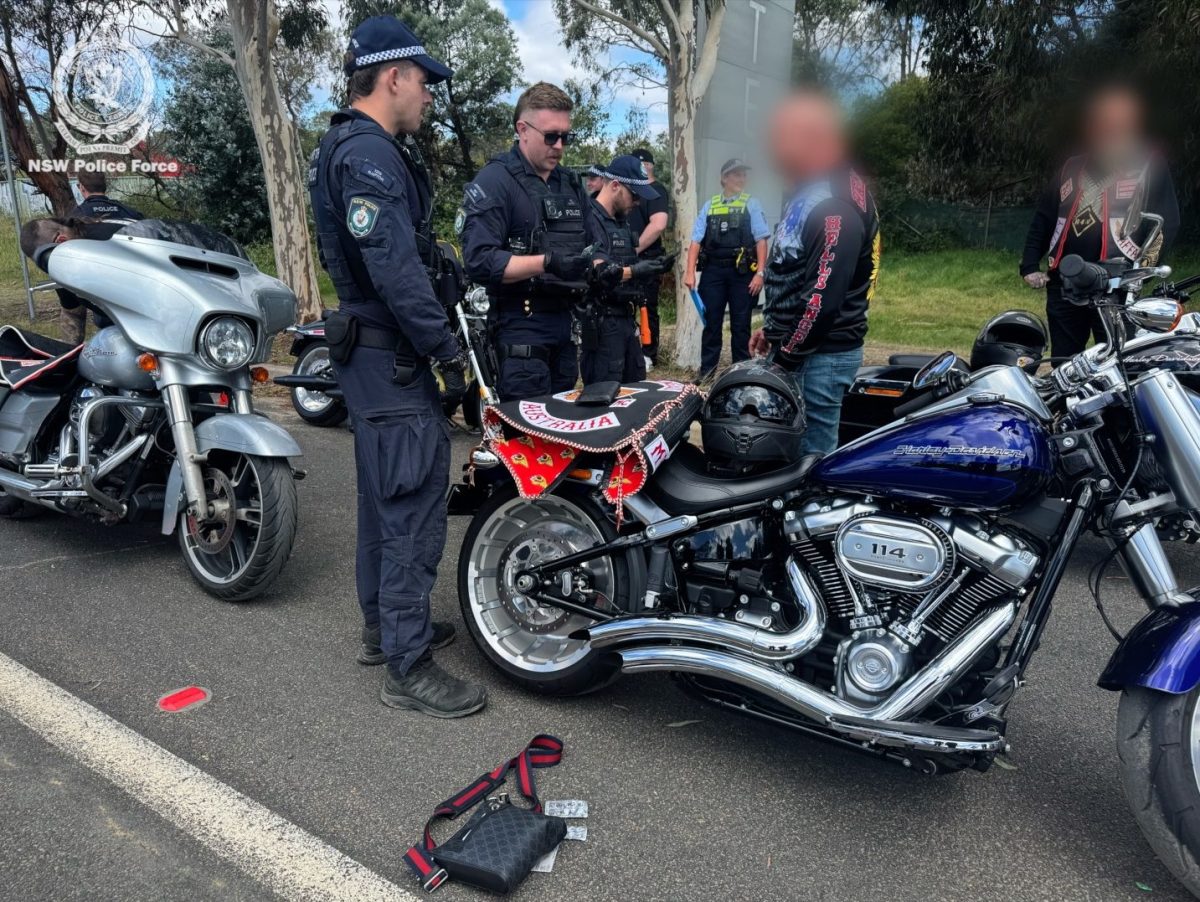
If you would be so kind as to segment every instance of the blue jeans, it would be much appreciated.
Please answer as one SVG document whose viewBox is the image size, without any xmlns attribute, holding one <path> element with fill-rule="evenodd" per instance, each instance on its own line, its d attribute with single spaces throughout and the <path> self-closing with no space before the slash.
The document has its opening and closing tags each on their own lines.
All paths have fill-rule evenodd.
<svg viewBox="0 0 1200 902">
<path fill-rule="evenodd" d="M 853 382 L 863 359 L 863 351 L 861 347 L 851 350 L 827 353 L 815 353 L 807 357 L 796 372 L 803 385 L 807 424 L 802 441 L 802 453 L 828 453 L 837 447 L 841 408 L 846 391 Z"/>
</svg>

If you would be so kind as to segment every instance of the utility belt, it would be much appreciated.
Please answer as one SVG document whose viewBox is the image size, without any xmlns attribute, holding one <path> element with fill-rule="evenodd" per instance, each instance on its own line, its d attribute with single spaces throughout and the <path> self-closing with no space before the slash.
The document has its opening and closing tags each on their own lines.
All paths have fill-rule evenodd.
<svg viewBox="0 0 1200 902">
<path fill-rule="evenodd" d="M 565 313 L 571 310 L 573 301 L 583 296 L 583 292 L 567 291 L 560 291 L 551 296 L 547 294 L 533 294 L 523 297 L 502 297 L 495 299 L 496 309 L 501 312 L 510 313 L 517 313 L 527 316 L 546 313 Z"/>
<path fill-rule="evenodd" d="M 325 321 L 325 336 L 329 346 L 330 359 L 339 364 L 344 364 L 349 361 L 355 347 L 365 347 L 392 351 L 394 355 L 393 382 L 403 387 L 412 384 L 421 373 L 429 369 L 428 357 L 418 356 L 411 342 L 400 332 L 363 324 L 354 316 L 339 310 L 329 314 Z"/>
<path fill-rule="evenodd" d="M 757 268 L 756 250 L 749 248 L 741 248 L 734 250 L 701 251 L 698 257 L 697 269 L 702 270 L 706 268 L 733 268 L 740 274 L 749 274 Z"/>
</svg>

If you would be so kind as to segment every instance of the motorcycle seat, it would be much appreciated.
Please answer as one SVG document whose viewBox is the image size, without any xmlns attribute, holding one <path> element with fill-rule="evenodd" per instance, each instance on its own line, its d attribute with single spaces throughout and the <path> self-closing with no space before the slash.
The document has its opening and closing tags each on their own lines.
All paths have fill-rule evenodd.
<svg viewBox="0 0 1200 902">
<path fill-rule="evenodd" d="M 798 488 L 823 455 L 819 454 L 805 455 L 794 465 L 765 473 L 742 477 L 722 477 L 707 473 L 707 462 L 703 452 L 688 443 L 680 446 L 656 472 L 645 490 L 653 500 L 671 515 L 696 514 L 736 504 L 765 500 Z"/>
<path fill-rule="evenodd" d="M 40 387 L 53 387 L 69 380 L 75 376 L 77 359 L 83 344 L 75 346 L 10 325 L 0 326 L 0 385 L 12 390 L 17 390 L 37 382 Z"/>
</svg>

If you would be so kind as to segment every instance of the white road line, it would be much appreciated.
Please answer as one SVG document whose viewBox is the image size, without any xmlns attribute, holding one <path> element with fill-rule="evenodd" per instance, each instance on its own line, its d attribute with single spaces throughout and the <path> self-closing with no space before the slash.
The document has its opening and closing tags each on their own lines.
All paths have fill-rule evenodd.
<svg viewBox="0 0 1200 902">
<path fill-rule="evenodd" d="M 307 902 L 350 900 L 357 902 L 415 902 L 415 897 L 307 832 L 4 655 L 0 653 L 0 708 L 44 739 L 112 783 L 282 897 Z"/>
</svg>

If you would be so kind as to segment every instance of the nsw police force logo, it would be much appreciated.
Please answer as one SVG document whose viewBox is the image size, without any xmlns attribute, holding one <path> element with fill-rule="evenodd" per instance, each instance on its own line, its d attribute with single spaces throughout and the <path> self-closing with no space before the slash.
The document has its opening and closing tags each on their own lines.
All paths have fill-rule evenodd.
<svg viewBox="0 0 1200 902">
<path fill-rule="evenodd" d="M 73 44 L 60 59 L 53 74 L 53 95 L 56 108 L 55 127 L 78 154 L 113 153 L 126 154 L 146 137 L 150 126 L 149 113 L 154 96 L 154 82 L 150 64 L 144 53 L 129 41 L 115 37 L 95 37 Z"/>
</svg>

